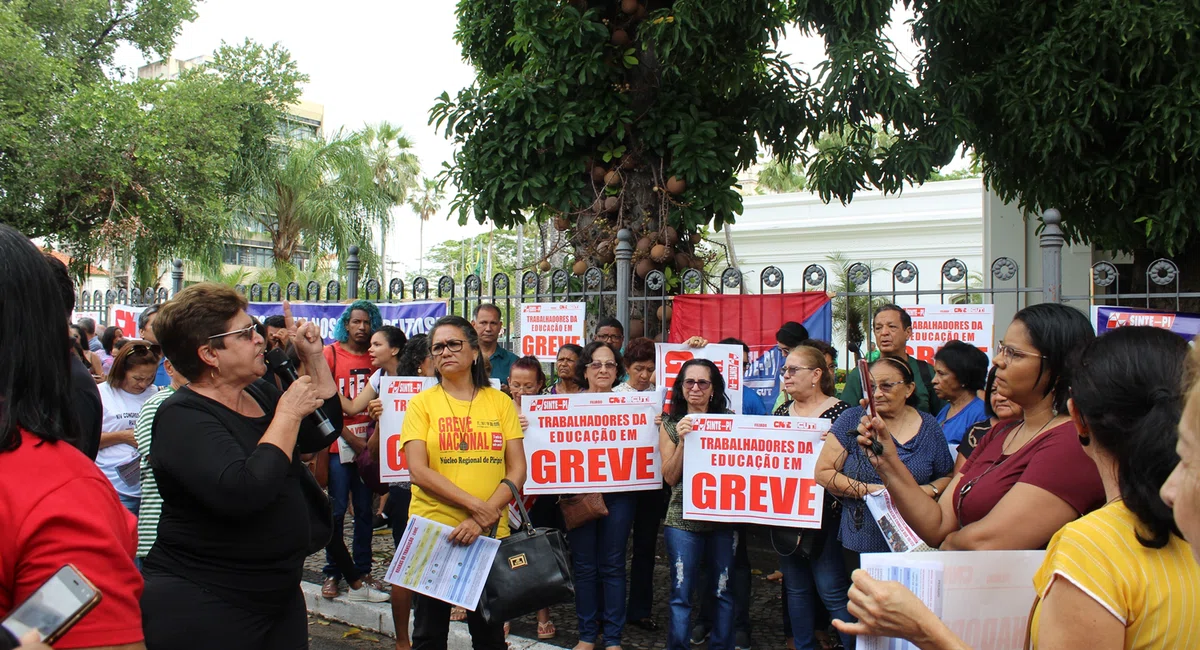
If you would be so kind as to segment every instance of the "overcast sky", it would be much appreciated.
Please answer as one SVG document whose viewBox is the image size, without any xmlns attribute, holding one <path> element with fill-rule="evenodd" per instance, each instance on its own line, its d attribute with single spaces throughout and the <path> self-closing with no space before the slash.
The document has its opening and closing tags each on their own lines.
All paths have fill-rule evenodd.
<svg viewBox="0 0 1200 650">
<path fill-rule="evenodd" d="M 435 175 L 452 155 L 452 146 L 427 123 L 429 107 L 443 90 L 452 94 L 471 83 L 474 70 L 462 61 L 460 49 L 453 39 L 456 1 L 444 0 L 421 2 L 386 0 L 345 0 L 335 3 L 306 0 L 208 0 L 197 5 L 198 18 L 183 27 L 173 56 L 184 60 L 213 52 L 223 40 L 235 45 L 248 37 L 265 44 L 279 42 L 289 49 L 302 71 L 311 76 L 303 97 L 325 105 L 325 132 L 332 133 L 340 127 L 358 130 L 363 124 L 387 120 L 402 126 L 413 141 L 426 175 Z M 388 243 L 388 258 L 396 263 L 395 276 L 415 272 L 419 250 L 416 218 L 408 208 L 398 208 L 393 217 L 398 225 Z M 473 222 L 464 227 L 449 219 L 445 208 L 425 226 L 425 249 L 442 240 L 465 238 L 486 229 Z M 812 70 L 824 56 L 820 40 L 797 35 L 787 38 L 780 49 L 792 56 L 792 62 Z M 891 29 L 903 57 L 910 59 L 914 50 L 900 16 Z M 135 50 L 128 48 L 119 51 L 116 63 L 133 71 L 147 61 Z"/>
</svg>

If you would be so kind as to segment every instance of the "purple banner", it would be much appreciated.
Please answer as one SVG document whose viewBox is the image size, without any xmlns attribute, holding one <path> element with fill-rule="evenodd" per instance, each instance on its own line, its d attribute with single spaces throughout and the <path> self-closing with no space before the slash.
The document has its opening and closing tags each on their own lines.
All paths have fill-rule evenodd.
<svg viewBox="0 0 1200 650">
<path fill-rule="evenodd" d="M 1177 312 L 1170 312 L 1128 307 L 1092 306 L 1092 321 L 1098 335 L 1115 328 L 1125 326 L 1148 326 L 1157 327 L 1175 332 L 1190 342 L 1200 333 L 1200 314 Z"/>
<path fill-rule="evenodd" d="M 377 303 L 383 320 L 383 324 L 398 327 L 409 337 L 418 334 L 427 334 L 437 319 L 447 314 L 447 306 L 445 302 L 437 301 L 423 301 L 419 302 L 389 303 Z M 291 306 L 293 316 L 315 322 L 320 328 L 322 336 L 327 344 L 334 342 L 332 336 L 338 320 L 348 305 L 339 303 L 315 303 L 293 302 Z M 249 303 L 247 313 L 260 319 L 264 319 L 269 316 L 283 313 L 282 303 L 278 302 Z"/>
</svg>

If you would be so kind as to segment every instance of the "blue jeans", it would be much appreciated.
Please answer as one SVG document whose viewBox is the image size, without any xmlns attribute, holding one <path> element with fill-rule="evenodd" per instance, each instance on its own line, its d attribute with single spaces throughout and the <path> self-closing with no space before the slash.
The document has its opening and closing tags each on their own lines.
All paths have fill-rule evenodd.
<svg viewBox="0 0 1200 650">
<path fill-rule="evenodd" d="M 818 597 L 833 618 L 848 622 L 856 620 L 848 613 L 848 591 L 851 585 L 843 559 L 842 547 L 835 532 L 827 536 L 818 556 L 804 560 L 798 553 L 780 557 L 780 569 L 784 576 L 785 600 L 797 650 L 812 650 L 816 648 L 814 634 L 814 618 Z M 854 648 L 854 636 L 838 633 L 846 649 Z"/>
<path fill-rule="evenodd" d="M 693 588 L 700 580 L 702 565 L 715 575 L 715 591 L 716 609 L 708 642 L 708 650 L 731 650 L 734 646 L 734 603 L 730 588 L 731 574 L 740 534 L 731 528 L 702 533 L 690 532 L 667 526 L 664 530 L 670 576 L 669 614 L 667 650 L 689 650 L 689 619 L 693 606 L 692 600 Z M 706 599 L 710 594 L 704 593 Z"/>
<path fill-rule="evenodd" d="M 331 455 L 328 480 L 334 518 L 334 535 L 341 535 L 344 528 L 344 522 L 349 499 L 353 497 L 354 516 L 353 537 L 351 549 L 355 567 L 362 575 L 370 575 L 372 560 L 372 541 L 373 527 L 372 492 L 361 480 L 355 463 L 340 463 L 335 455 Z M 327 563 L 323 571 L 326 576 L 342 579 L 341 573 L 336 567 L 330 554 L 326 552 Z"/>
<path fill-rule="evenodd" d="M 568 532 L 575 583 L 579 642 L 595 644 L 602 633 L 605 646 L 620 646 L 626 618 L 626 550 L 635 510 L 636 496 L 632 493 L 613 493 L 603 495 L 609 515 L 595 520 Z"/>
<path fill-rule="evenodd" d="M 141 497 L 139 496 L 129 496 L 118 492 L 118 496 L 121 504 L 136 517 L 139 516 Z"/>
</svg>

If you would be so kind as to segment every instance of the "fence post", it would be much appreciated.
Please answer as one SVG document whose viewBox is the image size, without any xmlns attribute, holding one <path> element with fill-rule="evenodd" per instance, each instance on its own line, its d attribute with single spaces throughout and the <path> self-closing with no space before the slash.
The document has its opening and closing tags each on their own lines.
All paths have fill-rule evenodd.
<svg viewBox="0 0 1200 650">
<path fill-rule="evenodd" d="M 348 298 L 353 301 L 358 299 L 358 282 L 360 266 L 359 255 L 359 247 L 353 245 L 349 247 L 347 265 Z"/>
<path fill-rule="evenodd" d="M 183 270 L 183 261 L 180 259 L 175 259 L 172 264 L 173 268 L 171 272 L 172 286 L 172 296 L 176 295 L 182 290 L 183 286 L 184 273 Z"/>
<path fill-rule="evenodd" d="M 1043 302 L 1062 302 L 1062 249 L 1065 244 L 1065 235 L 1061 227 L 1062 219 L 1060 212 L 1056 209 L 1046 209 L 1042 216 L 1044 227 L 1039 238 L 1042 255 Z"/>
<path fill-rule="evenodd" d="M 634 249 L 632 232 L 626 228 L 622 228 L 617 235 L 618 242 L 615 249 L 616 267 L 616 318 L 622 325 L 624 331 L 629 332 L 630 307 L 631 261 Z"/>
</svg>

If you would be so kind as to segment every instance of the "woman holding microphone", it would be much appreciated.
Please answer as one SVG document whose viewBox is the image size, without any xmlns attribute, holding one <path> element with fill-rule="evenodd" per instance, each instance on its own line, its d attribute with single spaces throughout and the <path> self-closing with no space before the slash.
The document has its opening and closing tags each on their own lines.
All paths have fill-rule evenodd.
<svg viewBox="0 0 1200 650">
<path fill-rule="evenodd" d="M 188 287 L 163 306 L 154 323 L 155 334 L 176 371 L 190 381 L 161 405 L 153 426 L 151 466 L 164 502 L 156 542 L 144 561 L 146 588 L 141 602 L 148 648 L 195 649 L 291 650 L 307 647 L 307 612 L 299 585 L 305 556 L 326 545 L 315 537 L 314 508 L 330 516 L 323 495 L 299 457 L 327 447 L 341 429 L 341 410 L 334 381 L 322 354 L 322 339 L 315 323 L 298 326 L 294 343 L 309 372 L 283 391 L 263 379 L 265 342 L 246 312 L 247 300 L 231 288 L 206 282 Z M 323 437 L 308 415 L 322 406 L 335 432 Z"/>
<path fill-rule="evenodd" d="M 432 328 L 430 349 L 436 368 L 437 385 L 418 394 L 409 404 L 403 425 L 401 439 L 408 461 L 412 483 L 411 514 L 453 527 L 452 542 L 467 545 L 496 527 L 498 539 L 510 533 L 505 509 L 514 495 L 502 481 L 506 479 L 520 489 L 524 482 L 526 471 L 522 431 L 510 397 L 491 387 L 474 326 L 458 315 L 440 318 Z M 413 650 L 446 648 L 451 604 L 421 594 L 413 594 Z M 469 612 L 466 618 L 475 650 L 505 650 L 503 622 L 486 623 L 478 612 Z"/>
</svg>

